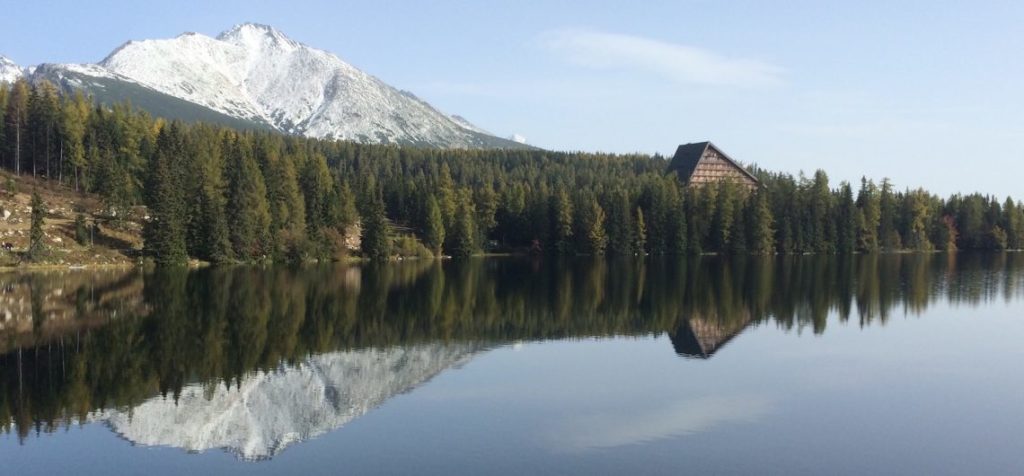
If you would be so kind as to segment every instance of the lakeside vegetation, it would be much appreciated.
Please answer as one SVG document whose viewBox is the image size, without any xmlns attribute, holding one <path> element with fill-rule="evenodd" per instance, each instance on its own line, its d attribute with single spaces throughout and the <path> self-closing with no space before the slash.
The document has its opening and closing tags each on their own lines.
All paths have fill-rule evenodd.
<svg viewBox="0 0 1024 476">
<path fill-rule="evenodd" d="M 180 264 L 191 258 L 217 263 L 280 260 L 341 259 L 352 250 L 367 258 L 440 255 L 466 256 L 496 251 L 600 255 L 839 253 L 910 250 L 1015 250 L 1024 246 L 1024 206 L 1013 199 L 980 194 L 939 197 L 924 190 L 898 190 L 890 181 L 831 184 L 824 170 L 807 177 L 750 168 L 762 185 L 752 193 L 730 183 L 688 188 L 666 171 L 667 162 L 660 156 L 554 152 L 538 150 L 441 150 L 308 139 L 267 132 L 238 131 L 219 126 L 163 121 L 125 104 L 103 107 L 80 95 L 62 95 L 46 81 L 33 86 L 22 80 L 8 86 L 0 85 L 0 165 L 16 174 L 42 178 L 81 193 L 96 193 L 110 217 L 142 222 L 146 254 L 160 264 Z"/>
</svg>

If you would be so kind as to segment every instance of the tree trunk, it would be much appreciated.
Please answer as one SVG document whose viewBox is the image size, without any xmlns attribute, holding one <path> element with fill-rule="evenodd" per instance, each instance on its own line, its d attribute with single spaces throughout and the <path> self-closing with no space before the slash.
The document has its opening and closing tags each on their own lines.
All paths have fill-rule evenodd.
<svg viewBox="0 0 1024 476">
<path fill-rule="evenodd" d="M 16 145 L 15 162 L 16 175 L 20 176 L 20 165 L 21 159 L 20 155 L 21 149 L 20 134 L 21 130 L 20 123 L 20 116 L 16 121 L 15 127 L 16 133 Z"/>
</svg>

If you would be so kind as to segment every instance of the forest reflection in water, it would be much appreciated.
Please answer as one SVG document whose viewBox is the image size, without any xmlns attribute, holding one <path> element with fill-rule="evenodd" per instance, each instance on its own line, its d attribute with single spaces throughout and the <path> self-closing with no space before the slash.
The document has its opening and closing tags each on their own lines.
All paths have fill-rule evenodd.
<svg viewBox="0 0 1024 476">
<path fill-rule="evenodd" d="M 784 330 L 805 329 L 816 334 L 826 332 L 830 314 L 859 326 L 882 325 L 893 316 L 918 315 L 935 302 L 971 305 L 1024 296 L 1024 254 L 981 255 L 868 255 L 845 259 L 815 256 L 768 259 L 705 258 L 682 260 L 535 260 L 520 258 L 478 259 L 460 262 L 409 262 L 375 266 L 249 267 L 191 270 L 75 272 L 0 275 L 3 292 L 0 320 L 0 427 L 22 439 L 96 418 L 97 412 L 132 409 L 156 395 L 187 399 L 189 386 L 202 385 L 208 398 L 219 388 L 240 388 L 253 374 L 309 364 L 309 357 L 344 351 L 402 350 L 401 358 L 422 369 L 367 398 L 360 406 L 375 405 L 392 393 L 405 391 L 477 351 L 519 341 L 616 336 L 669 335 L 675 352 L 684 357 L 709 358 L 747 327 L 767 322 Z M 331 354 L 352 366 L 363 354 Z M 446 345 L 442 360 L 429 346 Z"/>
</svg>

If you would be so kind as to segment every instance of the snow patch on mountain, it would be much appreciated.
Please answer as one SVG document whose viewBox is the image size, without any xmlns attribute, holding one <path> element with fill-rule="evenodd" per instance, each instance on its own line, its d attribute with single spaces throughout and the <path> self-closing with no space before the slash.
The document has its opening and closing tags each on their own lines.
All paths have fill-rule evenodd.
<svg viewBox="0 0 1024 476">
<path fill-rule="evenodd" d="M 341 427 L 397 395 L 408 392 L 447 369 L 462 365 L 486 347 L 474 344 L 427 344 L 416 346 L 346 351 L 312 356 L 296 365 L 251 375 L 229 389 L 222 383 L 194 384 L 184 387 L 177 401 L 171 397 L 156 397 L 125 411 L 99 412 L 91 417 L 92 421 L 104 421 L 123 438 L 140 445 L 177 447 L 194 453 L 219 447 L 248 460 L 271 458 L 290 445 Z"/>
<path fill-rule="evenodd" d="M 12 83 L 25 75 L 25 70 L 17 65 L 15 62 L 4 56 L 0 55 L 0 83 L 9 82 L 7 83 Z"/>
<path fill-rule="evenodd" d="M 161 92 L 202 105 L 231 116 L 262 121 L 266 118 L 242 87 L 243 80 L 242 71 L 247 62 L 245 52 L 207 36 L 193 33 L 187 33 L 170 40 L 155 40 L 131 41 L 120 47 L 99 64 L 105 69 Z"/>
<path fill-rule="evenodd" d="M 520 134 L 514 134 L 509 137 L 509 140 L 521 144 L 527 144 L 527 138 L 524 136 Z"/>
</svg>

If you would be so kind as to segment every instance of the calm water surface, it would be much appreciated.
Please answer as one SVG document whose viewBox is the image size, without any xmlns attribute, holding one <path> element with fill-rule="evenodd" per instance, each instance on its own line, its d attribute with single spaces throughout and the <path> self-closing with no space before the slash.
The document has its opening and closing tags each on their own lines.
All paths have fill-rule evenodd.
<svg viewBox="0 0 1024 476">
<path fill-rule="evenodd" d="M 166 272 L 71 272 L 0 276 L 0 462 L 3 474 L 593 474 L 619 473 L 664 474 L 1024 474 L 1024 254 L 947 256 L 899 255 L 850 258 L 718 259 L 619 261 L 500 259 L 358 267 L 240 268 Z"/>
</svg>

